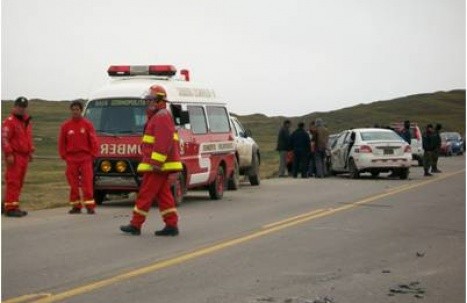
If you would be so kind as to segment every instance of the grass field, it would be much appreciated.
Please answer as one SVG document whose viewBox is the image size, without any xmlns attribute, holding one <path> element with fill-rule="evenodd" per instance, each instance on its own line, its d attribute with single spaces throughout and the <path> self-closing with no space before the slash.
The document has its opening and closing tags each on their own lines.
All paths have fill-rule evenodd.
<svg viewBox="0 0 467 303">
<path fill-rule="evenodd" d="M 294 127 L 300 120 L 307 124 L 318 117 L 324 120 L 331 133 L 354 127 L 373 126 L 376 122 L 380 125 L 387 125 L 391 122 L 409 119 L 422 125 L 429 123 L 442 123 L 446 131 L 457 131 L 465 136 L 465 90 L 457 90 L 448 92 L 441 92 L 409 96 L 388 101 L 380 101 L 323 113 L 313 113 L 298 117 L 290 117 Z M 69 117 L 69 101 L 54 102 L 39 100 L 31 100 L 29 112 L 33 118 L 33 131 L 36 148 L 36 157 L 30 165 L 21 199 L 24 209 L 39 209 L 68 205 L 68 187 L 65 177 L 65 163 L 58 158 L 57 145 L 57 137 L 60 124 Z M 237 116 L 245 127 L 251 130 L 255 139 L 259 144 L 262 158 L 260 172 L 263 179 L 277 175 L 278 163 L 278 156 L 275 150 L 278 130 L 283 121 L 288 118 L 282 116 L 270 117 L 260 114 Z M 2 121 L 8 115 L 13 105 L 12 101 L 2 101 Z M 2 170 L 2 185 L 4 180 Z"/>
</svg>

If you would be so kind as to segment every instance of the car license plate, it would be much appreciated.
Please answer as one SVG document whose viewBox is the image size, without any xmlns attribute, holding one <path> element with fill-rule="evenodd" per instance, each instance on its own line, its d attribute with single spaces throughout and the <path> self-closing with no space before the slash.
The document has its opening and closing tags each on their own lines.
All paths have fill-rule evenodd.
<svg viewBox="0 0 467 303">
<path fill-rule="evenodd" d="M 394 154 L 394 150 L 392 149 L 384 149 L 384 150 L 383 154 L 386 155 L 390 155 Z"/>
</svg>

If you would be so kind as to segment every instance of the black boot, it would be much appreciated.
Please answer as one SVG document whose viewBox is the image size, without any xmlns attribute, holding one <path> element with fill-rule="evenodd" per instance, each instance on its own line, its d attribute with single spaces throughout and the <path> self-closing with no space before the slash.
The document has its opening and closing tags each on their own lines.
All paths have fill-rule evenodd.
<svg viewBox="0 0 467 303">
<path fill-rule="evenodd" d="M 130 224 L 128 225 L 126 225 L 120 226 L 120 230 L 123 232 L 128 233 L 132 235 L 139 235 L 141 234 L 141 230 L 138 228 Z"/>
<path fill-rule="evenodd" d="M 81 208 L 77 207 L 74 207 L 67 213 L 72 214 L 80 214 L 81 212 Z"/>
<path fill-rule="evenodd" d="M 25 211 L 18 209 L 13 209 L 15 210 L 10 210 L 6 211 L 5 215 L 8 217 L 22 217 L 27 215 L 28 214 L 27 211 Z"/>
<path fill-rule="evenodd" d="M 177 227 L 166 226 L 161 230 L 155 231 L 155 235 L 158 236 L 177 236 L 179 233 L 179 231 Z"/>
</svg>

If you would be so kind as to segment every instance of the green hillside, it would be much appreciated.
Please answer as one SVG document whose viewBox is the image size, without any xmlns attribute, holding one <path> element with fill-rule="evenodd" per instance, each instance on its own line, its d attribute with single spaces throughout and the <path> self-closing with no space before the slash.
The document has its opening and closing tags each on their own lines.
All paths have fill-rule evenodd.
<svg viewBox="0 0 467 303">
<path fill-rule="evenodd" d="M 395 121 L 402 121 L 408 119 L 421 125 L 429 123 L 442 123 L 445 130 L 458 132 L 465 135 L 465 90 L 454 90 L 454 91 L 415 95 L 409 96 L 387 101 L 379 101 L 328 112 L 307 114 L 301 117 L 289 117 L 295 127 L 301 120 L 307 124 L 318 117 L 322 118 L 332 134 L 348 128 L 372 126 L 376 123 L 383 126 Z M 65 165 L 58 157 L 57 148 L 57 137 L 60 124 L 69 117 L 69 101 L 57 101 L 31 100 L 29 112 L 33 118 L 33 130 L 36 149 L 36 160 L 32 162 L 27 176 L 25 189 L 22 200 L 26 201 L 28 209 L 48 207 L 67 204 L 68 189 L 64 175 Z M 282 116 L 270 117 L 260 114 L 239 116 L 239 120 L 252 131 L 253 136 L 260 146 L 262 159 L 261 168 L 261 174 L 263 178 L 268 178 L 277 174 L 278 162 L 278 157 L 275 149 L 277 133 L 282 122 L 287 118 Z M 12 101 L 2 101 L 2 121 L 8 115 L 13 105 Z"/>
</svg>

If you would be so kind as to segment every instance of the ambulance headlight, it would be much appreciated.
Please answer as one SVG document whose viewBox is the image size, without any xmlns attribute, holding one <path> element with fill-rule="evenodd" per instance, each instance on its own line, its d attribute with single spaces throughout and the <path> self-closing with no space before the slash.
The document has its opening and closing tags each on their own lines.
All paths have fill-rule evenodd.
<svg viewBox="0 0 467 303">
<path fill-rule="evenodd" d="M 110 161 L 106 160 L 105 160 L 101 162 L 100 167 L 101 171 L 106 173 L 110 172 L 112 167 Z"/>
<path fill-rule="evenodd" d="M 115 168 L 117 172 L 122 173 L 126 171 L 127 167 L 127 163 L 124 161 L 118 161 L 115 166 Z"/>
</svg>

